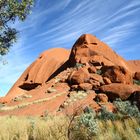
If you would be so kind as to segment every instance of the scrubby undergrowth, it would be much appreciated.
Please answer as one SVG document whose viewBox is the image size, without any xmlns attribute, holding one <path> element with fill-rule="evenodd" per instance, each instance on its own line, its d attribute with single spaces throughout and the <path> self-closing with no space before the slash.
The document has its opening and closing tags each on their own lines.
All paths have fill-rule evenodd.
<svg viewBox="0 0 140 140">
<path fill-rule="evenodd" d="M 140 123 L 138 119 L 130 118 L 122 120 L 114 120 L 116 121 L 109 120 L 105 120 L 107 121 L 97 119 L 95 120 L 92 115 L 85 115 L 87 114 L 80 116 L 80 120 L 74 120 L 73 125 L 71 128 L 69 128 L 69 124 L 70 120 L 65 116 L 55 116 L 46 118 L 28 117 L 13 117 L 15 116 L 0 117 L 0 140 L 70 140 L 90 140 L 94 139 L 101 140 L 139 140 L 140 136 Z M 70 129 L 70 130 L 70 133 L 68 137 L 68 129 Z"/>
<path fill-rule="evenodd" d="M 0 140 L 95 140 L 93 139 L 100 140 L 139 140 L 140 138 L 140 113 L 135 104 L 131 105 L 130 103 L 131 102 L 118 100 L 114 102 L 114 103 L 117 108 L 117 113 L 112 113 L 107 111 L 106 108 L 102 108 L 100 112 L 96 113 L 95 111 L 88 107 L 86 107 L 84 111 L 81 115 L 77 115 L 76 112 L 71 116 L 63 115 L 55 116 L 47 115 L 43 117 L 24 117 L 8 116 L 0 117 Z"/>
</svg>

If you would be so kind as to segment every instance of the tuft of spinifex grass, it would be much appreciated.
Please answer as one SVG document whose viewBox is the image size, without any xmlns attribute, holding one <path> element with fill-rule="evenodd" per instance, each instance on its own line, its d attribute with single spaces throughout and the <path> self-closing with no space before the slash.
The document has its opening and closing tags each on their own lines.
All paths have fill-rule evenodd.
<svg viewBox="0 0 140 140">
<path fill-rule="evenodd" d="M 77 126 L 76 127 L 79 127 L 76 132 L 74 128 L 71 129 L 70 128 L 70 121 L 71 117 L 63 116 L 65 115 L 56 116 L 52 116 L 48 115 L 47 117 L 22 117 L 8 116 L 0 117 L 0 140 L 59 140 L 68 140 L 68 130 L 69 128 L 70 130 L 71 136 L 74 140 L 83 140 L 89 139 L 94 140 L 94 139 L 99 140 L 139 140 L 140 138 L 140 134 L 135 130 L 139 130 L 140 126 L 139 120 L 135 119 L 136 118 L 131 118 L 120 120 L 114 120 L 116 121 L 109 120 L 105 120 L 107 121 L 97 119 L 98 128 L 99 130 L 97 134 L 92 136 L 87 136 L 87 128 L 83 127 Z M 77 124 L 75 120 L 74 120 L 72 124 L 75 128 L 75 126 Z"/>
</svg>

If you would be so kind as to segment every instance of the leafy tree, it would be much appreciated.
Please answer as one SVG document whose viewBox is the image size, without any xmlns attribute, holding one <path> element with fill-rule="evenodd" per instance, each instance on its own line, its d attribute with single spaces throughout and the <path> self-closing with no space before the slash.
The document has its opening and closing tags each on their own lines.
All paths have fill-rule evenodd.
<svg viewBox="0 0 140 140">
<path fill-rule="evenodd" d="M 0 0 L 0 54 L 1 56 L 7 54 L 7 53 L 14 42 L 16 42 L 17 35 L 18 31 L 14 28 L 10 27 L 10 25 L 14 23 L 17 20 L 24 21 L 29 13 L 30 13 L 31 8 L 33 5 L 34 0 Z"/>
</svg>

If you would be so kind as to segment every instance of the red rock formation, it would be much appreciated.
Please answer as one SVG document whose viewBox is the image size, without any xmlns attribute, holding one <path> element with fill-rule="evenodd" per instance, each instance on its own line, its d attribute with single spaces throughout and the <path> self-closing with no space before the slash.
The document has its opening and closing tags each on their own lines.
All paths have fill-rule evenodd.
<svg viewBox="0 0 140 140">
<path fill-rule="evenodd" d="M 111 82 L 109 78 L 105 77 L 103 77 L 103 80 L 106 85 L 109 84 L 111 84 Z"/>
<path fill-rule="evenodd" d="M 5 101 L 9 101 L 14 98 L 14 97 L 19 96 L 23 94 L 28 93 L 28 91 L 32 90 L 41 85 L 45 84 L 45 83 L 50 77 L 55 72 L 68 60 L 69 55 L 69 51 L 65 49 L 61 48 L 53 48 L 55 49 L 51 49 L 42 53 L 37 60 L 32 63 L 25 71 L 10 90 L 6 96 L 5 99 Z"/>
<path fill-rule="evenodd" d="M 121 98 L 123 100 L 127 100 L 136 101 L 138 106 L 140 103 L 140 86 L 132 84 L 134 79 L 139 80 L 140 65 L 140 61 L 126 61 L 121 57 L 114 52 L 111 48 L 104 43 L 97 39 L 96 37 L 89 34 L 85 34 L 80 37 L 76 42 L 72 48 L 71 53 L 67 50 L 60 48 L 51 49 L 41 54 L 38 59 L 29 66 L 22 75 L 17 81 L 5 97 L 0 98 L 0 102 L 7 102 L 5 107 L 1 108 L 0 115 L 12 114 L 21 115 L 43 115 L 46 110 L 52 113 L 72 113 L 77 109 L 80 111 L 87 107 L 90 107 L 94 109 L 98 112 L 104 105 L 109 111 L 114 112 L 116 110 L 114 106 L 110 101 L 112 101 L 117 98 Z"/>
<path fill-rule="evenodd" d="M 99 40 L 94 36 L 93 36 L 90 34 L 84 34 L 77 40 L 72 49 L 69 60 L 71 65 L 73 66 L 77 63 L 82 63 L 84 58 L 84 63 L 88 62 L 87 63 L 95 65 L 95 66 L 104 65 L 110 66 L 115 65 L 123 66 L 124 68 L 129 69 L 128 65 L 127 67 L 127 62 L 121 57 L 118 55 L 109 47 L 104 43 Z"/>
<path fill-rule="evenodd" d="M 92 90 L 92 86 L 93 88 L 92 84 L 88 83 L 83 83 L 79 84 L 79 86 L 77 88 L 77 89 L 82 90 Z"/>
<path fill-rule="evenodd" d="M 105 85 L 100 87 L 101 92 L 106 93 L 107 95 L 110 100 L 115 100 L 117 98 L 122 98 L 120 99 L 124 100 L 128 99 L 130 95 L 137 91 L 140 91 L 140 86 L 134 85 L 130 85 L 118 83 L 111 83 L 113 84 Z"/>
<path fill-rule="evenodd" d="M 132 73 L 125 69 L 124 67 L 120 66 L 104 66 L 101 68 L 102 74 L 105 78 L 106 77 L 110 79 L 112 83 L 117 83 L 132 84 L 133 82 L 133 78 Z"/>
<path fill-rule="evenodd" d="M 70 75 L 68 80 L 70 83 L 71 84 L 78 84 L 76 85 L 87 82 L 89 80 L 90 76 L 88 70 L 84 68 L 80 68 L 80 69 L 73 71 Z"/>
<path fill-rule="evenodd" d="M 130 68 L 133 73 L 138 72 L 140 72 L 140 60 L 130 60 L 127 62 Z"/>
<path fill-rule="evenodd" d="M 96 100 L 99 102 L 105 102 L 103 103 L 108 102 L 108 98 L 106 94 L 100 93 L 99 95 L 98 93 L 95 99 Z"/>
</svg>

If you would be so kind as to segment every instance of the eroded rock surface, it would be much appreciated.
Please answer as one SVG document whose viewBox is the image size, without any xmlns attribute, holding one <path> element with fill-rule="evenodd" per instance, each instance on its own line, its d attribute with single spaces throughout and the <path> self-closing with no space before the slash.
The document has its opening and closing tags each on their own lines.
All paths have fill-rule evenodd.
<svg viewBox="0 0 140 140">
<path fill-rule="evenodd" d="M 112 83 L 112 84 L 101 86 L 100 89 L 103 93 L 107 93 L 106 94 L 110 100 L 115 100 L 117 98 L 122 98 L 120 99 L 124 100 L 128 99 L 130 95 L 137 91 L 140 91 L 140 86 L 135 85 L 131 85 L 118 83 Z"/>
<path fill-rule="evenodd" d="M 0 103 L 5 103 L 5 107 L 1 108 L 0 115 L 37 115 L 41 116 L 47 111 L 55 114 L 64 113 L 73 114 L 77 109 L 79 112 L 84 111 L 85 108 L 90 107 L 98 112 L 102 107 L 106 107 L 107 110 L 115 113 L 116 109 L 112 102 L 117 98 L 121 98 L 123 100 L 130 100 L 131 102 L 135 101 L 139 107 L 140 103 L 140 87 L 138 83 L 140 79 L 140 61 L 127 61 L 113 51 L 109 46 L 98 39 L 94 36 L 90 34 L 84 34 L 76 41 L 72 48 L 71 52 L 65 49 L 57 48 L 51 49 L 42 53 L 37 60 L 32 63 L 25 71 L 13 86 L 5 97 L 0 98 Z"/>
</svg>

